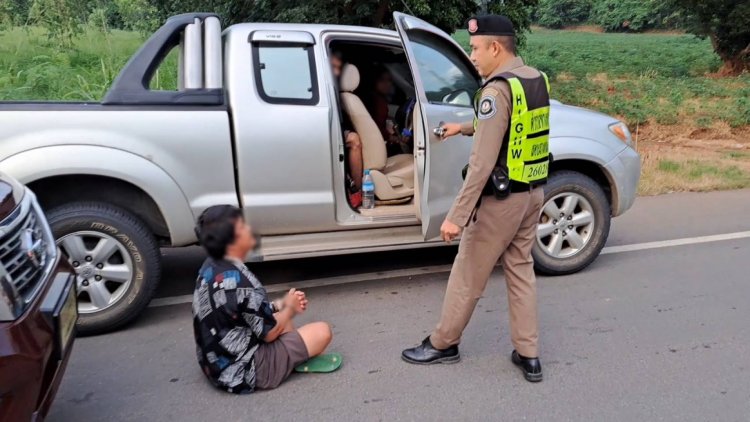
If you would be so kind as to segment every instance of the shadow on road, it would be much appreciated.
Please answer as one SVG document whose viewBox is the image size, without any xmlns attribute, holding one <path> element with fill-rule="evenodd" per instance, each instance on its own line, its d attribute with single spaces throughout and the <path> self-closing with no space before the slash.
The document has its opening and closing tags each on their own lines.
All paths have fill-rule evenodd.
<svg viewBox="0 0 750 422">
<path fill-rule="evenodd" d="M 357 274 L 413 268 L 426 266 L 451 264 L 456 253 L 457 245 L 447 247 L 435 247 L 407 250 L 357 254 L 253 263 L 248 266 L 261 280 L 266 285 Z M 155 297 L 165 297 L 192 293 L 193 285 L 197 272 L 206 256 L 200 247 L 162 249 L 163 265 L 162 281 Z"/>
</svg>

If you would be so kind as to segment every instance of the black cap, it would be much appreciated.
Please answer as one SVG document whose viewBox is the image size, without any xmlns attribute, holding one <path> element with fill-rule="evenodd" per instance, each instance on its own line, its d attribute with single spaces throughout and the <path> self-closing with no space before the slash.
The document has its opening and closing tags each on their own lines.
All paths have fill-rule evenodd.
<svg viewBox="0 0 750 422">
<path fill-rule="evenodd" d="M 506 16 L 496 15 L 484 15 L 470 18 L 467 22 L 467 29 L 470 35 L 516 36 L 512 22 Z"/>
</svg>

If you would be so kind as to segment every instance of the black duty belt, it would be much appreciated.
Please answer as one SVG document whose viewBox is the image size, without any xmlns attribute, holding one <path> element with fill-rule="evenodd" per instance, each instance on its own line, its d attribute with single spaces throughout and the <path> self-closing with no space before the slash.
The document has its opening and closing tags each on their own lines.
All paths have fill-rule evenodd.
<svg viewBox="0 0 750 422">
<path fill-rule="evenodd" d="M 514 193 L 531 192 L 536 188 L 546 184 L 546 180 L 542 182 L 537 182 L 532 184 L 528 184 L 520 182 L 511 182 L 509 190 L 510 190 L 510 193 Z M 490 189 L 485 188 L 482 193 L 482 196 L 488 196 L 493 195 L 494 197 L 494 192 Z"/>
</svg>

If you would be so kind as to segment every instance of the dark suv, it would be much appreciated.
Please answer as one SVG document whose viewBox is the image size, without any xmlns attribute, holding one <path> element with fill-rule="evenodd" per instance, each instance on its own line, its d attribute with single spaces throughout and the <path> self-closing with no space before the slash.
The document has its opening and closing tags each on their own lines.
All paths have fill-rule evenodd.
<svg viewBox="0 0 750 422">
<path fill-rule="evenodd" d="M 22 421 L 43 419 L 49 409 L 62 377 L 74 340 L 77 317 L 76 290 L 76 275 L 57 248 L 48 224 L 32 192 L 16 181 L 0 173 L 0 421 Z"/>
</svg>

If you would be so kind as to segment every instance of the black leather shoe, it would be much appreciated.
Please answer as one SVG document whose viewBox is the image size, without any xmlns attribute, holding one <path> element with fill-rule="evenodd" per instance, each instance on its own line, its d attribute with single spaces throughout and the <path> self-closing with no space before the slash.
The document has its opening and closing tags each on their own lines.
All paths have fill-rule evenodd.
<svg viewBox="0 0 750 422">
<path fill-rule="evenodd" d="M 421 345 L 413 348 L 405 349 L 402 353 L 402 359 L 408 363 L 425 365 L 441 363 L 450 364 L 460 362 L 460 356 L 457 345 L 452 346 L 444 350 L 440 350 L 433 347 L 429 336 L 423 340 Z"/>
<path fill-rule="evenodd" d="M 543 379 L 541 363 L 538 358 L 528 358 L 521 356 L 518 352 L 514 350 L 511 357 L 513 363 L 521 369 L 526 380 L 530 382 L 539 382 Z"/>
</svg>

